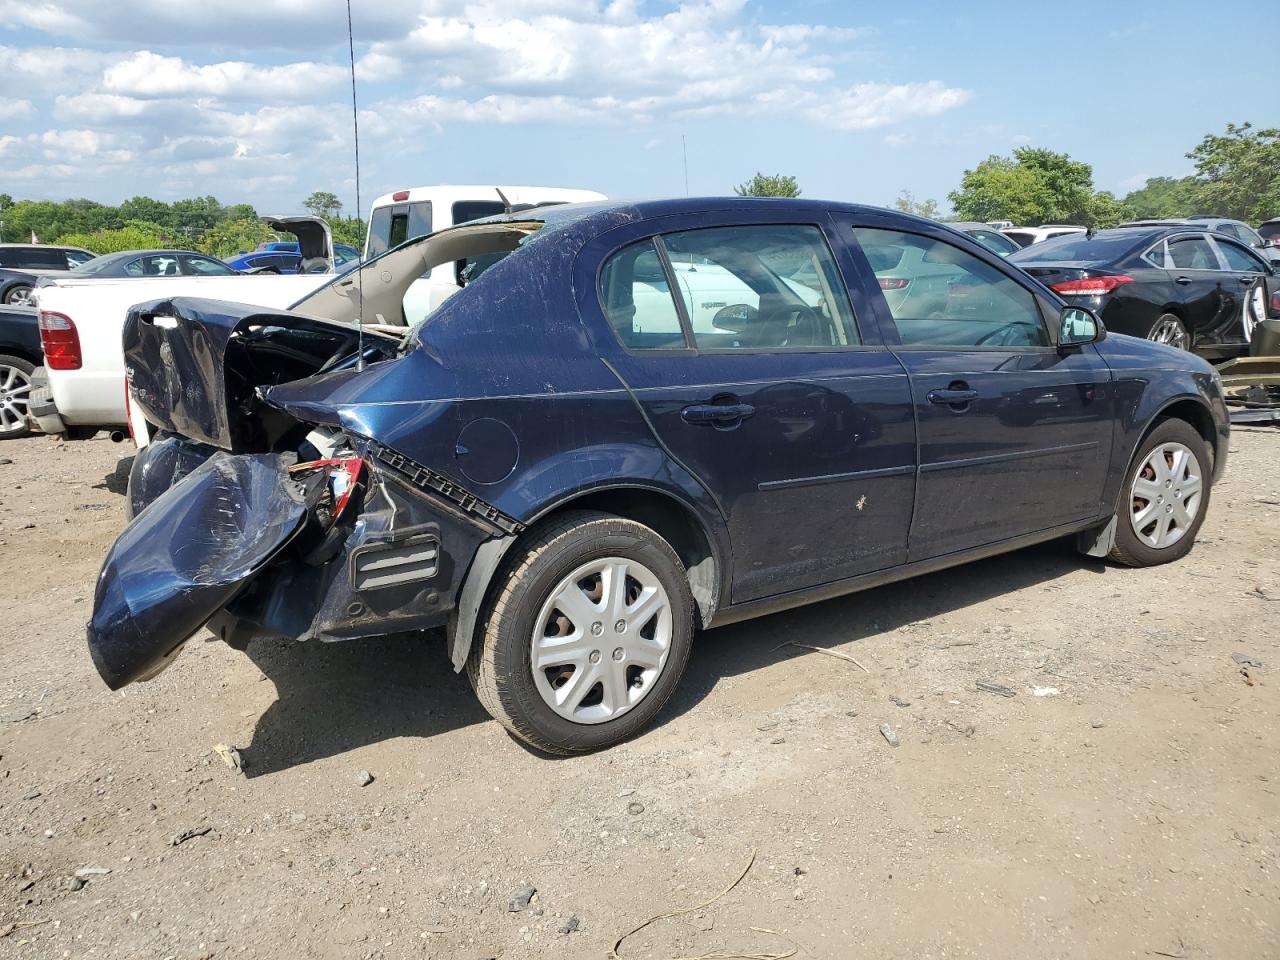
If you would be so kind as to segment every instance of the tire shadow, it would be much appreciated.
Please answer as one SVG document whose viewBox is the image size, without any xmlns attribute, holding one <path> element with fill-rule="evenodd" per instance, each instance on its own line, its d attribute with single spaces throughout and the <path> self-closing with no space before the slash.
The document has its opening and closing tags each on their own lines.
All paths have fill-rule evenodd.
<svg viewBox="0 0 1280 960">
<path fill-rule="evenodd" d="M 466 677 L 455 673 L 446 653 L 443 631 L 330 643 L 282 641 L 251 642 L 247 655 L 275 685 L 278 699 L 257 720 L 251 742 L 240 750 L 246 777 L 255 778 L 394 738 L 428 738 L 490 719 L 472 692 Z"/>
</svg>

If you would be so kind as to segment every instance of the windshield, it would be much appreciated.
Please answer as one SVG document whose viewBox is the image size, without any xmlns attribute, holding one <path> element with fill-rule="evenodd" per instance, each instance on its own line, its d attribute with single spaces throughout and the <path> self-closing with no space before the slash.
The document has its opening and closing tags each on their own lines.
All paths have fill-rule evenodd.
<svg viewBox="0 0 1280 960">
<path fill-rule="evenodd" d="M 1096 234 L 1092 238 L 1080 233 L 1066 235 L 1038 243 L 1017 252 L 1010 257 L 1011 262 L 1022 264 L 1030 263 L 1067 261 L 1076 262 L 1106 262 L 1116 260 L 1131 250 L 1151 240 L 1154 235 L 1149 233 L 1125 232 L 1110 234 Z"/>
</svg>

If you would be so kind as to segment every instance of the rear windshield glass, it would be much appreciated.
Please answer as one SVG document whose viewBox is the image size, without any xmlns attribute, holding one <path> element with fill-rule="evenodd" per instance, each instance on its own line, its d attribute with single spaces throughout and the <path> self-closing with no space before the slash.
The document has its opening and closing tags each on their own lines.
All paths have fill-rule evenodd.
<svg viewBox="0 0 1280 960">
<path fill-rule="evenodd" d="M 1280 221 L 1276 222 L 1270 222 L 1262 224 L 1258 229 L 1258 234 L 1265 239 L 1269 240 L 1280 236 Z"/>
<path fill-rule="evenodd" d="M 1133 234 L 1096 235 L 1090 239 L 1084 234 L 1077 233 L 1063 236 L 1032 245 L 1010 256 L 1012 262 L 1025 263 L 1065 261 L 1082 262 L 1104 262 L 1113 260 L 1149 240 L 1150 234 L 1137 235 Z"/>
<path fill-rule="evenodd" d="M 506 211 L 505 205 L 500 201 L 481 200 L 483 201 L 457 201 L 452 206 L 452 213 L 453 223 L 456 225 L 487 217 L 499 215 Z"/>
</svg>

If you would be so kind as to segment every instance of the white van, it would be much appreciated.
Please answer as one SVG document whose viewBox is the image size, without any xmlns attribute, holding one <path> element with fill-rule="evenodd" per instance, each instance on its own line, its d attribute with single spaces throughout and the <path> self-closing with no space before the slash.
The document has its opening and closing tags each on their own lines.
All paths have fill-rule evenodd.
<svg viewBox="0 0 1280 960">
<path fill-rule="evenodd" d="M 509 207 L 518 208 L 555 203 L 575 203 L 608 199 L 602 193 L 588 190 L 548 187 L 494 185 L 439 185 L 409 188 L 378 197 L 371 208 L 364 252 L 365 261 L 410 239 L 470 221 L 504 213 Z M 447 297 L 458 290 L 453 263 L 445 263 L 434 268 L 412 285 L 404 300 L 404 311 L 409 323 L 413 324 L 437 307 Z"/>
</svg>

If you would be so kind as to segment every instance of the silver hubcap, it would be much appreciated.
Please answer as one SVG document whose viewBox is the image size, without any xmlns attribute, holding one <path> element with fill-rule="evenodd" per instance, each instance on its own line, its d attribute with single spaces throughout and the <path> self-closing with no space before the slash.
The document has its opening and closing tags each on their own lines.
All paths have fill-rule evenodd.
<svg viewBox="0 0 1280 960">
<path fill-rule="evenodd" d="M 27 374 L 14 367 L 0 365 L 0 434 L 16 432 L 26 428 L 31 385 Z"/>
<path fill-rule="evenodd" d="M 1131 494 L 1131 520 L 1134 531 L 1141 541 L 1157 549 L 1168 547 L 1180 540 L 1190 529 L 1199 510 L 1203 491 L 1203 479 L 1199 462 L 1191 450 L 1179 443 L 1165 443 L 1150 452 L 1134 479 Z"/>
<path fill-rule="evenodd" d="M 31 306 L 32 288 L 20 287 L 11 291 L 8 297 L 8 304 L 15 306 Z"/>
<path fill-rule="evenodd" d="M 1188 349 L 1188 337 L 1185 330 L 1179 321 L 1171 318 L 1159 321 L 1149 334 L 1149 339 L 1153 341 L 1166 344 L 1184 350 Z"/>
<path fill-rule="evenodd" d="M 592 724 L 612 720 L 631 710 L 651 692 L 667 661 L 672 637 L 672 615 L 668 595 L 657 577 L 641 563 L 620 557 L 607 557 L 585 563 L 562 580 L 551 592 L 536 618 L 531 645 L 531 663 L 535 685 L 544 702 L 562 717 L 575 723 Z"/>
</svg>

